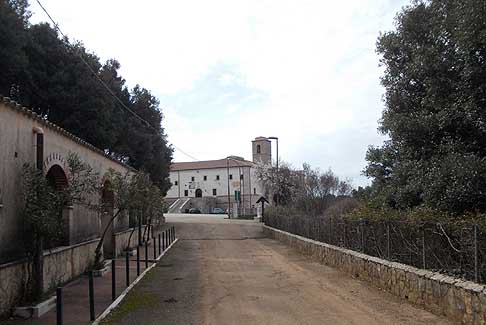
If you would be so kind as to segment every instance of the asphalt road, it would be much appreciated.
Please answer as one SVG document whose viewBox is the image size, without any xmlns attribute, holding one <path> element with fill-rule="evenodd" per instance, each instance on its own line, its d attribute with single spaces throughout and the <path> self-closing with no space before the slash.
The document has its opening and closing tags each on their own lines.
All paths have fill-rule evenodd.
<svg viewBox="0 0 486 325">
<path fill-rule="evenodd" d="M 312 261 L 280 243 L 263 237 L 261 224 L 251 221 L 226 220 L 221 217 L 200 215 L 194 216 L 168 216 L 168 221 L 176 226 L 179 241 L 173 248 L 127 297 L 121 305 L 105 323 L 116 324 L 321 324 L 450 324 L 447 320 L 436 316 L 328 267 Z"/>
</svg>

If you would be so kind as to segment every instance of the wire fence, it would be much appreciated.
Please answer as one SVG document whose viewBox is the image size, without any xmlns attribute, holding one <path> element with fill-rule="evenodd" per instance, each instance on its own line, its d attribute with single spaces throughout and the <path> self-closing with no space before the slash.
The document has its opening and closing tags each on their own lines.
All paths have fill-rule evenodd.
<svg viewBox="0 0 486 325">
<path fill-rule="evenodd" d="M 434 223 L 399 221 L 348 220 L 340 218 L 294 216 L 265 216 L 265 224 L 278 229 L 318 241 L 360 252 L 376 257 L 409 265 L 481 283 L 486 283 L 486 224 L 460 221 L 456 222 Z"/>
</svg>

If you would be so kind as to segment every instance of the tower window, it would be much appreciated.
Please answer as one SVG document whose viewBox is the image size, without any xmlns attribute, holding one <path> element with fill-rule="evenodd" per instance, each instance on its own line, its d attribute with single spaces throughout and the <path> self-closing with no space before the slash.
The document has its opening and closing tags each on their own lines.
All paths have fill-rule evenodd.
<svg viewBox="0 0 486 325">
<path fill-rule="evenodd" d="M 240 174 L 240 180 L 243 180 L 244 179 L 244 175 L 242 174 Z"/>
<path fill-rule="evenodd" d="M 220 176 L 218 175 L 216 175 L 216 180 L 220 180 Z"/>
<path fill-rule="evenodd" d="M 186 196 L 187 198 L 188 194 L 188 190 L 184 190 L 184 196 Z"/>
<path fill-rule="evenodd" d="M 256 194 L 256 188 L 254 188 L 254 194 Z"/>
<path fill-rule="evenodd" d="M 212 189 L 213 196 L 216 196 L 217 194 L 217 189 Z"/>
<path fill-rule="evenodd" d="M 195 177 L 193 175 L 191 178 L 191 181 L 195 181 Z"/>
<path fill-rule="evenodd" d="M 261 145 L 257 145 L 257 153 L 260 154 L 261 152 Z"/>
<path fill-rule="evenodd" d="M 178 185 L 178 181 L 175 181 L 174 184 L 176 187 Z"/>
<path fill-rule="evenodd" d="M 233 175 L 231 173 L 229 176 L 230 181 L 231 180 L 233 179 Z"/>
<path fill-rule="evenodd" d="M 203 176 L 203 180 L 206 181 L 207 181 L 207 176 Z"/>
</svg>

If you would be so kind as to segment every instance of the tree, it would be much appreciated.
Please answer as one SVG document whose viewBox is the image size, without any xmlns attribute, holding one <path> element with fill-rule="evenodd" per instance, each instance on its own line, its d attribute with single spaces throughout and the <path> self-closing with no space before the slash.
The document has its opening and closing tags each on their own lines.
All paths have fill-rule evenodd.
<svg viewBox="0 0 486 325">
<path fill-rule="evenodd" d="M 261 165 L 257 167 L 257 177 L 262 184 L 265 192 L 272 193 L 279 196 L 279 204 L 296 209 L 307 214 L 316 215 L 320 215 L 330 206 L 335 202 L 337 197 L 342 196 L 350 196 L 352 192 L 352 187 L 349 181 L 340 180 L 338 176 L 333 173 L 331 169 L 323 172 L 318 168 L 313 169 L 309 164 L 305 163 L 300 171 L 296 169 L 286 162 L 279 162 L 280 167 L 278 173 L 275 168 Z"/>
<path fill-rule="evenodd" d="M 27 258 L 27 278 L 25 282 L 24 293 L 24 298 L 27 302 L 39 300 L 43 292 L 43 253 L 46 243 L 59 240 L 62 236 L 62 196 L 53 188 L 48 183 L 41 171 L 27 164 L 23 166 L 22 175 L 23 208 L 20 214 L 24 224 L 24 242 Z"/>
<path fill-rule="evenodd" d="M 125 213 L 133 213 L 137 211 L 139 218 L 144 214 L 150 228 L 151 221 L 163 216 L 163 211 L 165 204 L 159 188 L 152 183 L 149 176 L 142 172 L 128 172 L 123 174 L 114 170 L 110 169 L 105 177 L 105 190 L 110 191 L 113 195 L 113 208 L 115 212 L 111 217 L 102 231 L 101 237 L 95 250 L 95 267 L 98 268 L 102 267 L 102 248 L 107 233 L 116 218 Z M 138 223 L 141 227 L 141 218 Z"/>
<path fill-rule="evenodd" d="M 25 283 L 24 298 L 34 302 L 39 299 L 43 292 L 43 252 L 46 247 L 54 247 L 65 240 L 63 210 L 66 205 L 80 205 L 90 208 L 98 207 L 99 176 L 90 165 L 80 160 L 79 155 L 70 152 L 67 159 L 67 186 L 61 189 L 53 187 L 48 181 L 41 171 L 27 164 L 23 166 L 22 179 L 23 207 L 21 213 L 21 217 L 24 223 L 24 241 L 28 263 L 28 277 Z"/>
<path fill-rule="evenodd" d="M 377 50 L 386 69 L 381 81 L 385 89 L 385 107 L 380 124 L 380 131 L 391 139 L 381 147 L 370 147 L 366 157 L 368 164 L 364 173 L 373 179 L 371 192 L 379 204 L 401 209 L 422 205 L 433 208 L 459 213 L 465 211 L 486 211 L 486 18 L 486 7 L 482 1 L 470 0 L 426 1 L 414 1 L 396 17 L 396 30 L 382 34 L 377 41 Z"/>
<path fill-rule="evenodd" d="M 162 125 L 163 116 L 158 99 L 146 89 L 138 85 L 131 90 L 126 87 L 124 78 L 119 75 L 120 64 L 115 58 L 102 63 L 96 54 L 86 49 L 81 42 L 70 44 L 69 38 L 61 38 L 57 30 L 46 23 L 32 24 L 28 22 L 30 16 L 27 0 L 9 0 L 0 2 L 0 69 L 2 73 L 0 79 L 0 95 L 13 97 L 18 102 L 32 109 L 47 119 L 109 154 L 120 162 L 127 163 L 137 169 L 146 171 L 164 195 L 170 187 L 168 180 L 169 168 L 172 158 L 172 150 Z M 143 121 L 130 113 L 135 112 Z M 105 85 L 101 84 L 100 78 Z"/>
<path fill-rule="evenodd" d="M 0 2 L 0 71 L 2 71 L 2 76 L 0 79 L 0 94 L 16 97 L 16 89 L 20 82 L 23 76 L 22 72 L 28 63 L 28 60 L 23 49 L 28 37 L 26 29 L 27 24 L 30 14 L 27 9 L 28 5 L 27 0 L 5 0 Z"/>
</svg>

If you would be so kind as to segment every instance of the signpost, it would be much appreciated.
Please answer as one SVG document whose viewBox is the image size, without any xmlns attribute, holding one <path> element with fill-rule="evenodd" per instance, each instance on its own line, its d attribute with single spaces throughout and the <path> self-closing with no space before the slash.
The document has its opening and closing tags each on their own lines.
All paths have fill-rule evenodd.
<svg viewBox="0 0 486 325">
<path fill-rule="evenodd" d="M 261 203 L 261 208 L 262 220 L 261 220 L 263 223 L 264 219 L 264 207 L 265 203 L 269 203 L 269 201 L 263 196 L 262 196 L 255 202 L 257 203 Z"/>
</svg>

